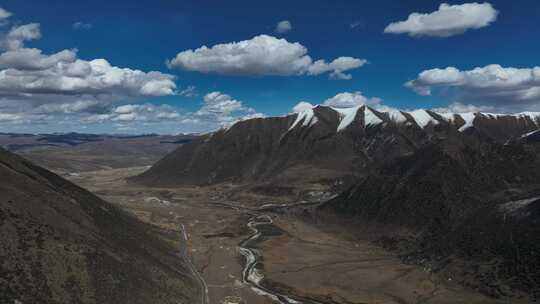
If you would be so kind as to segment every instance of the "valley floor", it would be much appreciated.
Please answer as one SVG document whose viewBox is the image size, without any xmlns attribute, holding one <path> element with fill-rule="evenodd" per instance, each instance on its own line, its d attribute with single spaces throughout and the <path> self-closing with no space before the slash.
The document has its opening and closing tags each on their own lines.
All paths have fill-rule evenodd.
<svg viewBox="0 0 540 304">
<path fill-rule="evenodd" d="M 128 210 L 144 221 L 165 228 L 178 235 L 178 247 L 188 245 L 187 251 L 208 289 L 209 303 L 245 303 L 254 304 L 277 303 L 272 298 L 262 293 L 243 281 L 242 273 L 245 261 L 240 252 L 239 244 L 254 232 L 247 227 L 249 220 L 258 216 L 269 216 L 274 224 L 260 227 L 262 238 L 253 248 L 262 257 L 256 273 L 265 277 L 260 284 L 266 288 L 287 296 L 302 303 L 503 303 L 475 293 L 453 283 L 451 278 L 441 278 L 415 266 L 402 264 L 397 257 L 366 241 L 353 240 L 320 228 L 297 218 L 280 213 L 260 211 L 256 209 L 265 203 L 284 203 L 278 199 L 257 196 L 229 195 L 236 190 L 231 184 L 212 187 L 187 187 L 170 189 L 146 188 L 126 183 L 126 178 L 144 171 L 147 167 L 137 167 L 68 174 L 67 178 L 97 194 L 103 198 Z M 184 231 L 187 242 L 181 242 Z"/>
</svg>

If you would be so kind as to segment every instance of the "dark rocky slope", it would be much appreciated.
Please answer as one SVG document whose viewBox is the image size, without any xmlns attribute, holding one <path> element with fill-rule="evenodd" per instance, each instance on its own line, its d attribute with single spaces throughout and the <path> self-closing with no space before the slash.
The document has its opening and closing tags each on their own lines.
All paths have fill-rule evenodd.
<svg viewBox="0 0 540 304">
<path fill-rule="evenodd" d="M 459 282 L 496 297 L 514 296 L 524 292 L 537 299 L 540 294 L 540 245 L 537 240 L 540 233 L 540 147 L 516 145 L 498 145 L 470 142 L 461 145 L 448 147 L 446 142 L 430 144 L 411 155 L 402 157 L 380 168 L 375 168 L 355 185 L 336 198 L 324 204 L 319 211 L 336 213 L 379 228 L 378 241 L 389 248 L 396 250 L 408 261 L 421 264 Z"/>
<path fill-rule="evenodd" d="M 195 297 L 197 288 L 193 280 L 186 275 L 189 271 L 177 255 L 178 249 L 158 237 L 161 233 L 151 227 L 141 223 L 110 204 L 101 200 L 90 193 L 19 157 L 0 149 L 0 303 L 191 303 Z"/>
</svg>

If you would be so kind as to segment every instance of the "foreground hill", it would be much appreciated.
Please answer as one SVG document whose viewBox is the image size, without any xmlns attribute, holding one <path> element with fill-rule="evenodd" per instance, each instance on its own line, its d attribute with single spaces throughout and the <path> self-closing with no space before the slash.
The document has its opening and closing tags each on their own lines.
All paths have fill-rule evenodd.
<svg viewBox="0 0 540 304">
<path fill-rule="evenodd" d="M 260 119 L 239 122 L 230 128 L 201 137 L 171 153 L 134 181 L 149 185 L 208 184 L 222 182 L 261 184 L 278 189 L 293 187 L 300 193 L 314 184 L 324 185 L 339 196 L 319 207 L 318 216 L 325 218 L 351 219 L 359 237 L 367 237 L 402 255 L 405 261 L 417 263 L 470 287 L 495 297 L 530 297 L 534 300 L 540 296 L 540 246 L 537 240 L 540 230 L 540 113 L 526 113 L 507 115 L 482 113 L 442 114 L 421 110 L 410 112 L 380 112 L 368 107 L 337 109 L 319 106 L 287 117 Z"/>
<path fill-rule="evenodd" d="M 188 275 L 189 271 L 177 254 L 178 250 L 160 239 L 161 232 L 140 222 L 92 194 L 33 164 L 0 148 L 0 303 L 193 303 L 198 288 Z"/>
</svg>

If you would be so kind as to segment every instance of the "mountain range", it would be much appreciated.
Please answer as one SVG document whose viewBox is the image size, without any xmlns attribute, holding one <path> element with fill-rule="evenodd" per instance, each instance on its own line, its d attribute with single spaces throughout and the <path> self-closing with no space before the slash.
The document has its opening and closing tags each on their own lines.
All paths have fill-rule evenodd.
<svg viewBox="0 0 540 304">
<path fill-rule="evenodd" d="M 537 240 L 540 230 L 540 113 L 501 114 L 481 113 L 441 113 L 425 110 L 407 112 L 394 110 L 382 111 L 366 106 L 345 109 L 317 106 L 283 117 L 258 118 L 239 122 L 227 128 L 199 137 L 175 150 L 131 181 L 151 186 L 204 185 L 228 182 L 254 187 L 263 185 L 301 196 L 311 189 L 323 189 L 337 196 L 317 207 L 315 218 L 331 220 L 336 217 L 338 223 L 346 218 L 359 237 L 366 237 L 400 255 L 405 262 L 418 264 L 469 287 L 495 297 L 529 297 L 533 300 L 540 298 L 540 246 Z"/>
<path fill-rule="evenodd" d="M 525 113 L 510 115 L 479 113 L 451 114 L 420 110 L 409 112 L 396 111 L 380 112 L 366 106 L 343 109 L 318 106 L 284 117 L 259 118 L 239 122 L 230 127 L 198 137 L 192 143 L 179 148 L 155 164 L 152 168 L 136 179 L 146 184 L 161 185 L 190 184 L 208 184 L 227 181 L 241 182 L 246 181 L 271 181 L 275 183 L 302 182 L 335 182 L 335 178 L 365 174 L 364 168 L 383 164 L 402 156 L 417 152 L 424 146 L 438 142 L 463 142 L 469 140 L 499 145 L 534 140 L 540 125 L 540 113 Z"/>
</svg>

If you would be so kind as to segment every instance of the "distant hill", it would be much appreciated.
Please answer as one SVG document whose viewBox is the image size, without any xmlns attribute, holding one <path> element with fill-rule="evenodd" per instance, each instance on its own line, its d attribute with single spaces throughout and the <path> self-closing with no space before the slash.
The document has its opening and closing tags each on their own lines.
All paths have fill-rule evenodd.
<svg viewBox="0 0 540 304">
<path fill-rule="evenodd" d="M 190 142 L 196 136 L 190 135 L 158 135 L 154 134 L 140 135 L 109 135 L 70 133 L 62 134 L 40 134 L 36 135 L 26 134 L 10 134 L 2 133 L 0 137 L 0 145 L 9 150 L 20 154 L 38 164 L 59 173 L 67 173 L 98 170 L 103 169 L 151 165 L 180 145 Z"/>
<path fill-rule="evenodd" d="M 160 239 L 158 230 L 140 222 L 117 208 L 54 174 L 0 148 L 0 303 L 167 303 L 195 303 L 197 288 L 186 267 L 178 255 L 179 248 L 175 248 Z"/>
</svg>

